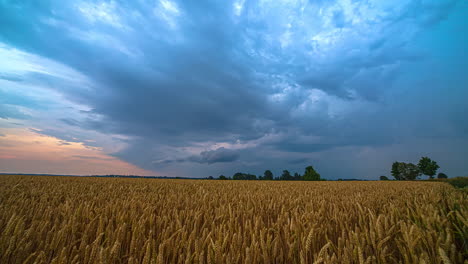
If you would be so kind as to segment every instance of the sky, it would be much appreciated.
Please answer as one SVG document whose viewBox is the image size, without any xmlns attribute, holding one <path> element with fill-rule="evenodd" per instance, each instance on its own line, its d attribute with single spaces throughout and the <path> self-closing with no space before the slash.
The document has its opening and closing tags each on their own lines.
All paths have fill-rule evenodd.
<svg viewBox="0 0 468 264">
<path fill-rule="evenodd" d="M 396 161 L 417 163 L 420 157 L 427 156 L 435 160 L 449 177 L 468 175 L 468 18 L 468 2 L 461 0 L 288 0 L 189 1 L 159 0 L 111 1 L 0 0 L 0 172 L 43 173 L 87 175 L 92 174 L 125 174 L 200 177 L 227 175 L 242 172 L 260 175 L 268 168 L 277 176 L 284 170 L 303 173 L 305 166 L 312 165 L 326 179 L 346 178 L 377 179 L 381 175 L 390 175 L 391 164 Z"/>
</svg>

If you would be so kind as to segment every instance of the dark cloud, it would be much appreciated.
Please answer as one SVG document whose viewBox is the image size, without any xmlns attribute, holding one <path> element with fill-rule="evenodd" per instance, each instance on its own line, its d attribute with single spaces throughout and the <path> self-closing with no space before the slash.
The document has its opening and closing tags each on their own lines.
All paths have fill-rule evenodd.
<svg viewBox="0 0 468 264">
<path fill-rule="evenodd" d="M 239 159 L 240 155 L 239 151 L 228 149 L 222 147 L 214 150 L 204 151 L 201 152 L 197 155 L 192 155 L 188 157 L 184 158 L 172 159 L 165 159 L 157 160 L 153 161 L 153 164 L 158 165 L 165 165 L 173 163 L 192 162 L 203 164 L 225 163 L 229 162 L 233 162 Z"/>
<path fill-rule="evenodd" d="M 230 150 L 223 147 L 222 147 L 215 150 L 205 151 L 202 152 L 198 155 L 189 157 L 188 160 L 194 162 L 211 164 L 215 163 L 232 162 L 238 160 L 240 156 L 238 152 L 234 150 Z"/>
<path fill-rule="evenodd" d="M 397 2 L 393 8 L 378 7 L 367 1 L 355 1 L 353 9 L 334 1 L 313 1 L 309 3 L 247 2 L 237 11 L 232 3 L 222 1 L 180 1 L 166 2 L 166 9 L 159 1 L 113 1 L 98 5 L 94 2 L 64 2 L 50 1 L 39 5 L 32 2 L 0 3 L 0 41 L 65 65 L 85 76 L 87 81 L 75 82 L 42 72 L 29 73 L 26 77 L 0 73 L 0 77 L 10 82 L 20 82 L 25 78 L 37 85 L 45 86 L 63 95 L 65 99 L 88 108 L 80 111 L 81 117 L 60 118 L 60 122 L 69 127 L 97 131 L 110 135 L 123 135 L 125 147 L 111 155 L 146 169 L 158 170 L 166 168 L 168 172 L 178 166 L 193 166 L 196 175 L 215 169 L 235 170 L 235 165 L 257 170 L 267 166 L 303 165 L 314 160 L 316 153 L 350 148 L 380 147 L 393 144 L 413 135 L 421 129 L 419 112 L 426 109 L 425 102 L 412 103 L 419 98 L 418 93 L 438 89 L 433 83 L 426 88 L 419 87 L 413 76 L 426 79 L 428 69 L 421 65 L 431 62 L 430 44 L 414 44 L 420 35 L 446 20 L 459 8 L 467 8 L 458 1 L 448 0 L 439 2 L 412 1 L 408 4 Z M 76 130 L 46 128 L 37 132 L 69 142 L 84 142 L 88 145 L 99 146 L 91 138 Z M 424 130 L 427 135 L 452 136 L 461 133 L 464 117 L 457 115 L 447 126 L 458 128 Z M 0 117 L 15 116 L 10 107 L 1 101 Z M 39 108 L 38 102 L 22 102 L 9 99 L 10 104 Z M 213 148 L 215 143 L 224 143 L 226 147 Z M 458 107 L 454 111 L 467 113 L 465 108 Z M 441 114 L 437 120 L 445 120 L 448 114 Z M 467 93 L 459 91 L 454 97 Z"/>
</svg>

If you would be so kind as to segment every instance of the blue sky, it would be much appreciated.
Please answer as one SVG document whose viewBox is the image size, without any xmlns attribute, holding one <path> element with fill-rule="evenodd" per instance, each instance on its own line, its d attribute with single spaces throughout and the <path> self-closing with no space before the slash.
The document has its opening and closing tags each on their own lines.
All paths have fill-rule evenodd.
<svg viewBox="0 0 468 264">
<path fill-rule="evenodd" d="M 260 174 L 267 168 L 278 174 L 284 169 L 301 173 L 306 165 L 313 165 L 326 178 L 357 178 L 376 179 L 381 175 L 388 175 L 393 161 L 417 162 L 421 156 L 429 156 L 439 162 L 442 171 L 451 176 L 467 175 L 468 135 L 468 76 L 467 33 L 468 2 L 459 0 L 354 1 L 350 0 L 282 1 L 145 1 L 4 1 L 0 2 L 0 170 L 5 171 L 84 174 L 116 172 L 181 176 L 231 175 L 238 171 Z M 33 144 L 43 144 L 42 150 L 28 151 Z"/>
</svg>

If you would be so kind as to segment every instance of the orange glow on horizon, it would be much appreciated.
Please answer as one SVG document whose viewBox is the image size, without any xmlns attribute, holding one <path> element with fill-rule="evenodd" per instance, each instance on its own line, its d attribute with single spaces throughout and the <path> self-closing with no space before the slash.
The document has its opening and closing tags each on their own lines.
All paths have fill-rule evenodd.
<svg viewBox="0 0 468 264">
<path fill-rule="evenodd" d="M 39 173 L 62 174 L 85 175 L 120 174 L 121 175 L 140 175 L 144 176 L 153 175 L 157 175 L 157 173 L 142 169 L 103 152 L 101 148 L 86 146 L 79 142 L 72 142 L 64 141 L 54 137 L 42 135 L 28 129 L 22 128 L 2 128 L 0 139 L 0 172 L 15 173 Z"/>
</svg>

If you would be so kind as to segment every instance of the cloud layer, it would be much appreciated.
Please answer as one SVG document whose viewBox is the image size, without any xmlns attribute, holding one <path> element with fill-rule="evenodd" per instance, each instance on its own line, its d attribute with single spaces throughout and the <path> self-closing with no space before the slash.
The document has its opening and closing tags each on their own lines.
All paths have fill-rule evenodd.
<svg viewBox="0 0 468 264">
<path fill-rule="evenodd" d="M 467 142 L 466 105 L 461 98 L 467 95 L 466 51 L 467 39 L 458 33 L 466 30 L 467 3 L 458 0 L 428 1 L 405 0 L 388 3 L 377 1 L 199 1 L 195 2 L 162 0 L 158 1 L 60 1 L 0 3 L 0 94 L 0 118 L 24 122 L 25 126 L 39 129 L 41 133 L 69 142 L 81 142 L 86 145 L 101 148 L 114 156 L 143 168 L 174 176 L 202 176 L 240 171 L 259 173 L 266 169 L 302 170 L 307 164 L 314 164 L 328 178 L 364 177 L 371 178 L 387 173 L 388 165 L 393 159 L 417 159 L 421 153 L 439 158 L 451 173 L 466 173 L 453 157 L 467 153 L 452 142 Z M 364 162 L 374 158 L 375 168 Z"/>
</svg>

